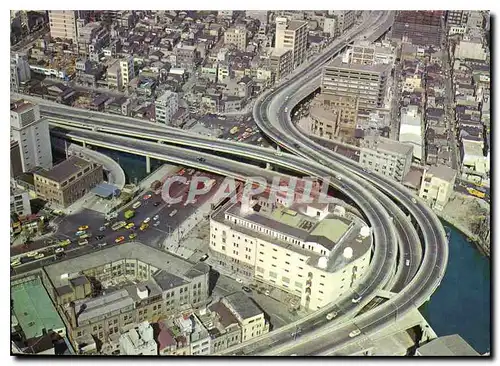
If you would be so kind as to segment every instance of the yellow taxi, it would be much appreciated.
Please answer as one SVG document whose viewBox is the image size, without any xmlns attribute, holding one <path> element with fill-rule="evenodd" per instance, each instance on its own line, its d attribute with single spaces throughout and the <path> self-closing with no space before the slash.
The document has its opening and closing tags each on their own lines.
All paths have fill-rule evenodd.
<svg viewBox="0 0 500 366">
<path fill-rule="evenodd" d="M 84 231 L 88 229 L 89 227 L 88 225 L 85 225 L 81 226 L 77 229 L 80 231 Z"/>
<path fill-rule="evenodd" d="M 130 223 L 128 223 L 125 227 L 126 229 L 130 229 L 134 227 L 136 225 L 132 222 Z"/>
<path fill-rule="evenodd" d="M 142 231 L 146 230 L 149 226 L 149 224 L 145 223 L 144 223 L 140 226 L 140 230 Z"/>
<path fill-rule="evenodd" d="M 137 234 L 135 233 L 133 233 L 129 235 L 129 239 L 133 239 L 137 237 Z"/>
</svg>

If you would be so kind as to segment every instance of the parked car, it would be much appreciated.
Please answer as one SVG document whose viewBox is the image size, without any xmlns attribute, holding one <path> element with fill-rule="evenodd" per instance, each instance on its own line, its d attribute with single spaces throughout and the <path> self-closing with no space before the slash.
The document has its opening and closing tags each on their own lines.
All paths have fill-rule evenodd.
<svg viewBox="0 0 500 366">
<path fill-rule="evenodd" d="M 204 254 L 200 259 L 200 261 L 206 261 L 204 260 L 208 259 L 209 255 L 208 254 Z"/>
<path fill-rule="evenodd" d="M 123 236 L 119 236 L 121 237 L 117 237 L 115 240 L 115 243 L 119 243 L 123 241 L 124 241 L 125 237 Z"/>
<path fill-rule="evenodd" d="M 158 202 L 158 201 L 154 203 L 155 208 L 156 207 L 160 205 L 161 203 L 162 202 Z"/>
<path fill-rule="evenodd" d="M 243 286 L 242 289 L 243 291 L 249 293 L 253 291 L 248 287 L 246 286 Z"/>
</svg>

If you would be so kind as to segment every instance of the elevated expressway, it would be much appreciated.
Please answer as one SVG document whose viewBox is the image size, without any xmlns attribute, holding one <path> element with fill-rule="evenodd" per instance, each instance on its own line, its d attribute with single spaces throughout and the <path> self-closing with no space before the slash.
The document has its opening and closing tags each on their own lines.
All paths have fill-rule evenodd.
<svg viewBox="0 0 500 366">
<path fill-rule="evenodd" d="M 335 187 L 348 195 L 361 207 L 374 231 L 376 245 L 372 267 L 377 276 L 370 278 L 370 283 L 360 284 L 355 293 L 364 295 L 361 304 L 353 305 L 350 300 L 352 296 L 346 297 L 336 304 L 320 310 L 305 319 L 251 342 L 228 350 L 238 354 L 262 354 L 263 350 L 271 350 L 273 354 L 289 354 L 296 351 L 287 343 L 290 329 L 301 327 L 303 335 L 298 343 L 304 347 L 304 354 L 324 351 L 310 346 L 324 346 L 319 340 L 326 333 L 327 350 L 344 345 L 352 341 L 348 336 L 349 332 L 358 328 L 365 334 L 372 334 L 395 320 L 409 308 L 420 306 L 432 293 L 444 274 L 447 258 L 447 248 L 444 237 L 444 231 L 434 215 L 422 204 L 412 204 L 410 192 L 381 176 L 372 175 L 364 180 L 355 178 L 355 174 L 364 175 L 355 163 L 317 147 L 314 149 L 322 152 L 322 158 L 318 158 L 316 151 L 306 147 L 312 143 L 296 131 L 298 137 L 293 137 L 292 142 L 281 137 L 291 129 L 289 116 L 281 107 L 279 119 L 267 113 L 271 102 L 285 104 L 283 91 L 295 93 L 296 79 L 303 80 L 306 73 L 317 71 L 311 66 L 305 73 L 302 69 L 288 82 L 283 83 L 277 90 L 264 96 L 254 108 L 259 126 L 270 137 L 284 147 L 300 155 L 312 157 L 321 164 L 314 164 L 309 160 L 302 159 L 300 166 L 294 157 L 284 154 L 278 157 L 270 150 L 195 136 L 178 130 L 161 129 L 175 144 L 187 144 L 218 151 L 224 148 L 232 154 L 240 154 L 248 157 L 250 153 L 260 154 L 262 160 L 318 177 L 332 175 L 332 171 L 324 166 L 335 166 L 334 176 L 340 170 L 343 183 L 333 181 Z M 396 234 L 386 211 L 377 201 L 381 202 L 390 211 L 398 233 L 398 244 L 406 243 L 411 248 L 418 248 L 414 229 L 407 230 L 406 218 L 399 209 L 395 209 L 393 203 L 371 187 L 366 180 L 403 206 L 417 222 L 424 237 L 425 251 L 423 262 L 416 274 L 406 271 L 402 284 L 413 278 L 401 293 L 377 308 L 350 320 L 350 316 L 370 301 L 375 295 L 371 288 L 376 287 L 382 289 L 389 281 L 396 257 Z M 85 124 L 94 124 L 101 132 L 72 131 L 81 141 L 85 140 L 91 144 L 118 149 L 174 162 L 171 156 L 173 147 L 134 139 L 110 135 L 101 121 L 112 119 L 107 115 L 96 118 L 96 113 L 73 110 L 73 114 L 85 120 Z M 324 315 L 333 309 L 345 315 L 327 324 Z M 201 164 L 195 160 L 188 165 L 213 170 L 207 163 Z M 151 130 L 155 140 L 169 140 Z M 62 107 L 61 116 L 69 116 L 70 109 Z M 125 122 L 116 122 L 115 127 L 119 124 L 123 135 Z M 284 125 L 287 129 L 281 131 L 280 119 L 285 121 Z M 116 117 L 121 121 L 134 120 L 129 118 Z M 222 158 L 210 156 L 209 160 Z M 312 65 L 320 64 L 319 58 Z M 200 153 L 196 152 L 193 156 L 198 157 Z M 141 120 L 141 130 L 145 130 Z M 188 153 L 183 149 L 183 156 Z"/>
</svg>

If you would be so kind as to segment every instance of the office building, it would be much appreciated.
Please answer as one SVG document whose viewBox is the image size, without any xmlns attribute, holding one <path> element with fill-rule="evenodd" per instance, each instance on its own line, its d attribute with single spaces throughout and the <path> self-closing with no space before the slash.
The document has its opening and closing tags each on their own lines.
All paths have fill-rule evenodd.
<svg viewBox="0 0 500 366">
<path fill-rule="evenodd" d="M 293 71 L 293 54 L 291 50 L 287 49 L 278 49 L 274 48 L 270 56 L 270 66 L 271 70 L 275 73 L 275 80 L 277 81 L 285 77 Z"/>
<path fill-rule="evenodd" d="M 209 266 L 203 263 L 192 264 L 162 251 L 136 242 L 128 242 L 50 265 L 44 268 L 53 289 L 53 301 L 57 304 L 67 326 L 69 338 L 77 348 L 83 337 L 91 335 L 102 343 L 108 343 L 119 334 L 143 322 L 153 322 L 193 308 L 205 305 L 208 297 L 208 282 Z M 90 295 L 83 287 L 89 282 L 88 277 L 99 283 L 101 290 L 92 289 Z"/>
<path fill-rule="evenodd" d="M 23 172 L 23 166 L 19 142 L 14 140 L 11 140 L 10 145 L 10 176 L 11 178 L 15 178 L 22 174 Z"/>
<path fill-rule="evenodd" d="M 129 56 L 124 58 L 119 61 L 121 75 L 122 79 L 123 87 L 126 88 L 129 86 L 130 81 L 134 78 L 135 74 L 134 65 L 134 58 L 133 56 Z"/>
<path fill-rule="evenodd" d="M 122 90 L 123 86 L 122 74 L 121 72 L 120 61 L 116 60 L 114 60 L 112 64 L 107 68 L 106 75 L 106 79 L 108 86 L 108 88 L 113 89 Z"/>
<path fill-rule="evenodd" d="M 18 141 L 21 162 L 23 172 L 31 171 L 37 167 L 48 169 L 52 168 L 52 155 L 48 121 L 41 118 L 39 106 L 23 100 L 18 100 L 10 103 L 10 109 L 11 141 Z"/>
<path fill-rule="evenodd" d="M 365 138 L 363 142 L 366 144 L 361 148 L 359 161 L 361 165 L 371 170 L 389 177 L 401 182 L 408 173 L 411 167 L 413 152 L 413 146 L 409 144 L 404 144 L 396 141 L 381 137 L 377 138 Z"/>
<path fill-rule="evenodd" d="M 170 125 L 173 117 L 178 110 L 179 106 L 179 98 L 177 93 L 170 91 L 165 91 L 161 96 L 156 99 L 155 104 L 155 110 L 156 122 L 161 123 L 166 125 Z"/>
<path fill-rule="evenodd" d="M 52 39 L 59 38 L 63 40 L 70 40 L 77 45 L 78 41 L 77 34 L 78 34 L 77 27 L 77 20 L 78 18 L 77 11 L 69 10 L 49 10 L 48 13 L 49 17 L 50 29 L 50 35 Z"/>
<path fill-rule="evenodd" d="M 119 341 L 120 347 L 120 355 L 135 356 L 139 355 L 152 356 L 158 355 L 157 344 L 154 339 L 152 326 L 146 321 L 139 324 L 139 325 L 120 335 Z"/>
<path fill-rule="evenodd" d="M 230 28 L 224 32 L 224 44 L 227 45 L 231 44 L 235 45 L 238 50 L 244 51 L 246 50 L 248 39 L 248 33 L 246 29 L 242 28 Z"/>
<path fill-rule="evenodd" d="M 349 50 L 349 62 L 353 64 L 369 65 L 380 64 L 388 64 L 392 65 L 395 60 L 395 54 L 394 50 L 390 47 L 386 46 L 376 45 L 370 42 L 366 41 L 359 41 L 354 44 Z"/>
<path fill-rule="evenodd" d="M 485 14 L 481 11 L 467 11 L 467 24 L 466 22 L 467 27 L 472 28 L 484 28 L 485 22 Z"/>
<path fill-rule="evenodd" d="M 321 93 L 327 95 L 346 96 L 358 98 L 358 109 L 371 110 L 383 107 L 387 84 L 387 80 L 390 75 L 391 70 L 391 66 L 383 64 L 369 65 L 360 65 L 344 63 L 339 57 L 323 68 L 323 72 L 321 84 Z"/>
<path fill-rule="evenodd" d="M 44 169 L 34 173 L 34 179 L 36 194 L 50 203 L 59 207 L 65 208 L 84 196 L 103 180 L 103 170 L 101 165 L 83 159 L 76 156 L 71 157 L 55 166 L 51 169 Z"/>
<path fill-rule="evenodd" d="M 454 55 L 456 59 L 467 60 L 465 59 L 484 61 L 487 59 L 487 52 L 483 44 L 481 39 L 463 39 L 459 41 L 458 45 L 456 45 Z"/>
<path fill-rule="evenodd" d="M 270 202 L 268 194 L 263 194 L 251 202 L 235 203 L 230 202 L 215 211 L 210 220 L 210 249 L 212 263 L 224 270 L 230 271 L 238 277 L 252 279 L 280 289 L 294 296 L 297 303 L 306 309 L 315 310 L 332 302 L 345 293 L 363 277 L 369 267 L 372 242 L 371 231 L 362 221 L 356 218 L 348 219 L 342 216 L 346 209 L 339 206 L 331 207 L 335 213 L 329 213 L 330 205 L 316 203 L 305 205 L 291 205 L 287 207 L 280 203 L 280 199 Z"/>
<path fill-rule="evenodd" d="M 443 210 L 449 199 L 454 189 L 455 180 L 457 176 L 457 172 L 449 167 L 442 165 L 437 166 L 432 166 L 427 170 L 425 172 L 423 176 L 419 196 L 423 199 L 433 208 L 439 210 Z"/>
<path fill-rule="evenodd" d="M 442 23 L 441 21 L 444 16 L 444 11 L 399 11 L 396 15 L 392 29 L 392 39 L 399 41 L 408 41 L 415 45 L 419 45 L 428 47 L 432 45 L 439 47 L 441 46 L 442 29 L 441 28 Z"/>
<path fill-rule="evenodd" d="M 333 14 L 336 20 L 337 28 L 337 35 L 341 35 L 343 33 L 348 29 L 354 25 L 355 19 L 355 11 L 351 10 L 334 10 Z"/>
<path fill-rule="evenodd" d="M 213 303 L 208 307 L 209 314 L 207 311 L 203 311 L 204 314 L 199 314 L 198 316 L 208 330 L 212 340 L 211 343 L 211 354 L 219 353 L 226 349 L 238 344 L 241 343 L 241 337 L 242 333 L 241 328 L 237 319 L 229 309 L 220 301 Z"/>
<path fill-rule="evenodd" d="M 277 17 L 276 22 L 275 49 L 286 49 L 292 51 L 293 67 L 295 68 L 307 60 L 307 38 L 308 34 L 307 29 L 307 22 L 303 21 L 295 20 L 290 21 L 286 18 Z"/>
<path fill-rule="evenodd" d="M 79 55 L 83 56 L 87 56 L 92 52 L 96 52 L 102 49 L 109 40 L 109 34 L 105 27 L 104 27 L 98 22 L 93 22 L 87 23 L 82 19 L 77 20 L 78 32 L 78 45 Z"/>
<path fill-rule="evenodd" d="M 15 56 L 11 56 L 10 63 L 10 82 L 11 92 L 18 92 L 20 87 L 27 81 L 31 80 L 31 72 L 29 64 L 27 58 L 18 54 L 13 55 Z"/>
<path fill-rule="evenodd" d="M 338 32 L 337 26 L 337 22 L 336 18 L 332 16 L 329 16 L 324 18 L 323 23 L 323 29 L 324 33 L 326 33 L 330 35 L 330 37 L 335 37 Z"/>
<path fill-rule="evenodd" d="M 333 111 L 337 114 L 338 117 L 334 135 L 342 137 L 352 137 L 356 128 L 358 115 L 359 103 L 359 98 L 352 96 L 331 95 L 325 94 L 321 94 L 321 99 L 323 104 L 323 108 Z"/>
<path fill-rule="evenodd" d="M 11 188 L 10 197 L 10 210 L 11 214 L 15 213 L 20 216 L 24 216 L 31 215 L 31 210 L 29 192 L 18 189 Z"/>
</svg>

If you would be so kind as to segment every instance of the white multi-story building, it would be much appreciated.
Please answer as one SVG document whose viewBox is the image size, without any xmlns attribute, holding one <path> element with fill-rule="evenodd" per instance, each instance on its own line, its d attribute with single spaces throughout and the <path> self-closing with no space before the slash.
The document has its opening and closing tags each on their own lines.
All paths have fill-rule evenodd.
<svg viewBox="0 0 500 366">
<path fill-rule="evenodd" d="M 151 325 L 147 322 L 148 321 L 141 323 L 136 327 L 120 335 L 119 341 L 120 347 L 120 355 L 158 355 L 158 347 L 156 342 L 154 339 L 154 331 Z"/>
<path fill-rule="evenodd" d="M 419 196 L 429 203 L 431 207 L 440 210 L 442 210 L 447 203 L 453 191 L 457 172 L 446 166 L 442 165 L 440 166 L 433 166 L 424 172 L 421 186 Z"/>
<path fill-rule="evenodd" d="M 355 19 L 355 11 L 351 10 L 334 10 L 333 13 L 337 20 L 337 24 L 338 34 L 342 34 L 343 33 L 352 26 L 354 25 Z"/>
<path fill-rule="evenodd" d="M 307 56 L 307 22 L 295 20 L 290 21 L 286 18 L 280 17 L 276 19 L 275 49 L 288 49 L 292 50 L 293 64 L 295 68 L 304 62 Z"/>
<path fill-rule="evenodd" d="M 134 63 L 134 58 L 133 56 L 129 56 L 119 61 L 120 68 L 123 86 L 126 88 L 134 77 L 135 76 Z"/>
<path fill-rule="evenodd" d="M 16 54 L 15 56 L 11 56 L 10 65 L 10 81 L 11 91 L 18 91 L 20 85 L 25 82 L 29 81 L 31 78 L 31 73 L 30 66 L 26 58 L 26 57 Z"/>
<path fill-rule="evenodd" d="M 365 138 L 364 142 L 369 142 L 366 147 L 361 147 L 360 158 L 360 163 L 369 169 L 390 177 L 400 182 L 401 182 L 409 171 L 411 166 L 413 151 L 413 145 L 401 143 L 390 139 L 380 137 L 376 139 Z"/>
<path fill-rule="evenodd" d="M 190 339 L 190 354 L 194 356 L 199 356 L 210 355 L 211 345 L 211 338 L 207 330 L 198 318 L 194 314 L 188 319 L 192 324 Z"/>
<path fill-rule="evenodd" d="M 20 216 L 31 215 L 31 210 L 29 192 L 17 189 L 11 189 L 10 202 L 10 209 L 11 213 L 15 213 Z"/>
<path fill-rule="evenodd" d="M 456 46 L 454 55 L 456 59 L 461 59 L 465 60 L 466 59 L 479 60 L 484 61 L 487 57 L 487 53 L 480 39 L 474 39 L 468 40 L 464 39 L 459 42 L 460 43 Z"/>
<path fill-rule="evenodd" d="M 210 246 L 212 261 L 221 266 L 221 270 L 233 271 L 234 276 L 252 278 L 278 288 L 299 298 L 301 306 L 307 309 L 316 310 L 332 302 L 352 288 L 368 269 L 370 260 L 372 241 L 371 230 L 360 219 L 343 217 L 345 208 L 334 207 L 337 214 L 330 214 L 328 204 L 316 204 L 286 207 L 277 202 L 270 203 L 266 197 L 262 196 L 250 204 L 230 202 L 219 209 L 211 216 L 210 227 Z"/>
<path fill-rule="evenodd" d="M 248 33 L 246 29 L 242 28 L 231 28 L 227 30 L 226 30 L 224 34 L 224 44 L 226 45 L 233 44 L 237 47 L 236 48 L 240 50 L 245 51 L 247 45 L 248 37 Z"/>
<path fill-rule="evenodd" d="M 323 23 L 323 31 L 326 33 L 330 34 L 331 37 L 334 37 L 336 35 L 337 27 L 336 19 L 333 17 L 325 17 Z"/>
<path fill-rule="evenodd" d="M 48 10 L 49 15 L 50 31 L 51 38 L 59 38 L 68 40 L 72 40 L 75 44 L 78 41 L 77 36 L 77 21 L 78 17 L 77 15 L 77 11 L 69 10 Z"/>
<path fill-rule="evenodd" d="M 413 146 L 413 157 L 420 161 L 422 158 L 422 148 L 423 150 L 422 137 L 423 123 L 422 114 L 418 110 L 418 106 L 411 105 L 406 108 L 401 108 L 401 120 L 399 137 L 399 141 L 403 143 L 412 144 Z"/>
<path fill-rule="evenodd" d="M 11 102 L 10 111 L 11 140 L 18 142 L 20 156 L 23 172 L 32 171 L 36 166 L 48 169 L 52 169 L 52 154 L 49 130 L 48 121 L 40 117 L 40 113 L 39 106 L 22 100 Z"/>
<path fill-rule="evenodd" d="M 177 93 L 171 91 L 167 91 L 159 97 L 155 102 L 155 111 L 156 121 L 168 125 L 171 123 L 173 117 L 178 110 L 179 98 Z"/>
</svg>

